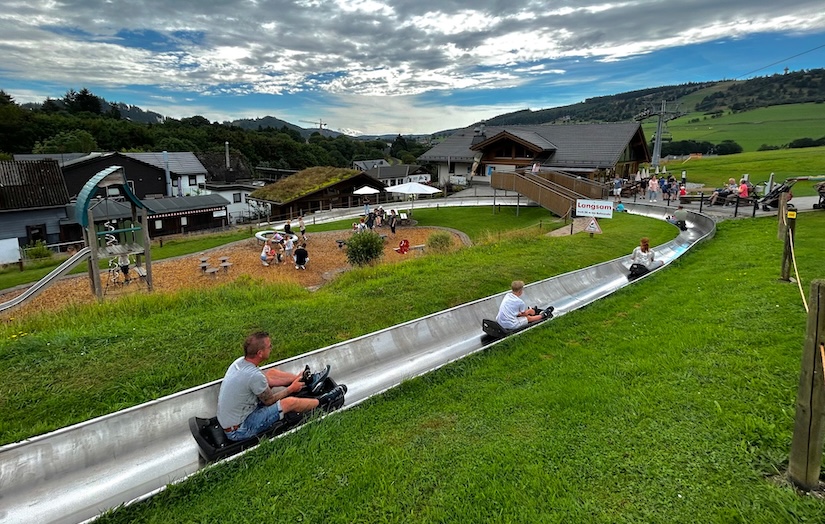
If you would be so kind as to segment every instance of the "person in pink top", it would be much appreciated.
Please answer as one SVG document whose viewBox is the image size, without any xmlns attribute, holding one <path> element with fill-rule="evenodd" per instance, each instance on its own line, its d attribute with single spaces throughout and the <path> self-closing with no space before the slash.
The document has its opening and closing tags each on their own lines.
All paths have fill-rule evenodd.
<svg viewBox="0 0 825 524">
<path fill-rule="evenodd" d="M 749 189 L 747 185 L 746 180 L 744 178 L 739 181 L 739 185 L 737 191 L 727 196 L 725 205 L 734 204 L 737 198 L 744 199 L 748 198 L 749 194 Z"/>
</svg>

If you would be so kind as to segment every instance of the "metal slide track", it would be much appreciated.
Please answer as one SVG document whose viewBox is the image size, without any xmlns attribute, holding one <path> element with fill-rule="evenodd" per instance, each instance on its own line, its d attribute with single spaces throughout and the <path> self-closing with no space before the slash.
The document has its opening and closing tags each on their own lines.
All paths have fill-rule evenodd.
<svg viewBox="0 0 825 524">
<path fill-rule="evenodd" d="M 220 381 L 215 381 L 153 401 L 0 448 L 0 523 L 77 523 L 92 519 L 111 507 L 150 497 L 168 484 L 181 480 L 204 467 L 187 424 L 190 416 L 214 416 Z M 272 364 L 289 371 L 298 373 L 307 363 L 314 368 L 331 363 L 335 379 L 349 387 L 345 409 L 410 379 L 483 349 L 481 319 L 494 317 L 505 293 L 501 293 Z M 526 293 L 531 302 L 555 305 L 557 316 L 569 313 L 628 285 L 626 275 L 629 264 L 626 256 L 527 285 Z M 657 256 L 668 265 L 698 242 L 714 236 L 716 228 L 713 219 L 697 213 L 689 213 L 689 230 L 666 244 L 656 247 Z M 629 212 L 663 220 L 665 209 L 628 203 Z M 545 329 L 553 323 L 542 323 L 535 328 Z"/>
<path fill-rule="evenodd" d="M 50 285 L 62 276 L 66 274 L 78 265 L 90 257 L 91 247 L 84 247 L 62 263 L 40 280 L 30 287 L 22 294 L 6 302 L 0 303 L 0 313 L 22 304 L 28 300 L 33 298 Z"/>
</svg>

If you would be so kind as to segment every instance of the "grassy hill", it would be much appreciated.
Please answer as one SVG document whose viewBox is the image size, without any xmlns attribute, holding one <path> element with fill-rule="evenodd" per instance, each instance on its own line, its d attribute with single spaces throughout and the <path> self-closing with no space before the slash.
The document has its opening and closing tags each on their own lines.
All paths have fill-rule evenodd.
<svg viewBox="0 0 825 524">
<path fill-rule="evenodd" d="M 688 182 L 703 184 L 707 187 L 719 187 L 730 177 L 738 178 L 743 174 L 748 173 L 755 184 L 767 181 L 771 173 L 775 174 L 775 181 L 782 181 L 790 177 L 825 175 L 825 146 L 816 148 L 788 149 L 769 151 L 749 152 L 733 155 L 664 162 L 668 171 L 678 174 L 683 170 L 687 171 Z M 798 196 L 814 196 L 818 194 L 811 183 L 799 183 L 794 186 L 793 193 Z"/>
<path fill-rule="evenodd" d="M 762 145 L 783 146 L 796 139 L 805 138 L 817 139 L 825 136 L 825 103 L 805 103 L 773 106 L 735 113 L 727 112 L 718 117 L 712 117 L 702 113 L 693 112 L 667 123 L 667 127 L 674 140 L 684 140 L 707 141 L 716 144 L 726 140 L 732 140 L 740 144 L 745 152 L 758 150 Z M 651 118 L 643 124 L 646 137 L 650 140 L 656 132 L 656 118 Z M 693 98 L 700 97 L 699 92 L 688 96 L 681 103 L 681 107 L 690 107 Z"/>
</svg>

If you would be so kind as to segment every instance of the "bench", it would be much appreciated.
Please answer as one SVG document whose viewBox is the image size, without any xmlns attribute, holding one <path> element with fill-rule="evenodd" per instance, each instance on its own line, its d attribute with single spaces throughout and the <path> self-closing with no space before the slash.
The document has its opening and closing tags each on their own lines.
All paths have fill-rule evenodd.
<svg viewBox="0 0 825 524">
<path fill-rule="evenodd" d="M 205 270 L 204 273 L 213 277 L 216 277 L 216 275 L 219 270 L 219 268 L 215 267 L 210 267 Z"/>
<path fill-rule="evenodd" d="M 403 212 L 399 213 L 399 223 L 402 225 L 409 225 L 410 223 L 410 219 L 409 219 L 407 214 Z"/>
<path fill-rule="evenodd" d="M 220 265 L 220 267 L 225 271 L 223 272 L 228 273 L 228 269 L 232 266 L 232 263 L 226 262 L 222 262 Z"/>
<path fill-rule="evenodd" d="M 147 275 L 146 269 L 144 267 L 140 266 L 134 266 L 136 267 L 131 268 L 137 273 L 140 278 L 145 278 Z"/>
<path fill-rule="evenodd" d="M 336 241 L 339 249 L 343 248 L 343 246 L 347 244 L 346 240 L 339 240 L 341 239 L 337 240 Z"/>
<path fill-rule="evenodd" d="M 410 246 L 409 250 L 417 250 L 423 253 L 425 248 L 425 244 L 422 244 L 418 245 Z"/>
<path fill-rule="evenodd" d="M 200 268 L 202 272 L 207 272 L 205 271 L 209 268 L 209 264 L 206 262 L 201 262 L 199 265 Z"/>
</svg>

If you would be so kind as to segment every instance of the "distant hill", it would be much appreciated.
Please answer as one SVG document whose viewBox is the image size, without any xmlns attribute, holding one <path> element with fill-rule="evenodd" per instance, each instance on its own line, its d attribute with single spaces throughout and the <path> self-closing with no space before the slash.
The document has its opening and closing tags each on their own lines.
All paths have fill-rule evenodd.
<svg viewBox="0 0 825 524">
<path fill-rule="evenodd" d="M 239 119 L 230 122 L 230 125 L 236 126 L 248 130 L 256 130 L 269 128 L 276 129 L 280 129 L 285 126 L 289 129 L 298 132 L 306 139 L 314 133 L 320 131 L 316 128 L 304 128 L 272 116 L 264 116 L 266 117 L 251 119 Z M 323 129 L 319 132 L 324 136 L 329 137 L 335 137 L 342 133 Z"/>
<path fill-rule="evenodd" d="M 628 121 L 645 112 L 658 109 L 663 100 L 672 102 L 671 106 L 685 113 L 699 112 L 711 116 L 729 112 L 736 113 L 770 106 L 825 101 L 825 69 L 813 69 L 742 80 L 727 80 L 656 87 L 605 96 L 589 98 L 580 103 L 535 111 L 527 109 L 494 117 L 485 121 L 486 125 L 531 125 L 573 122 L 605 122 Z"/>
</svg>

